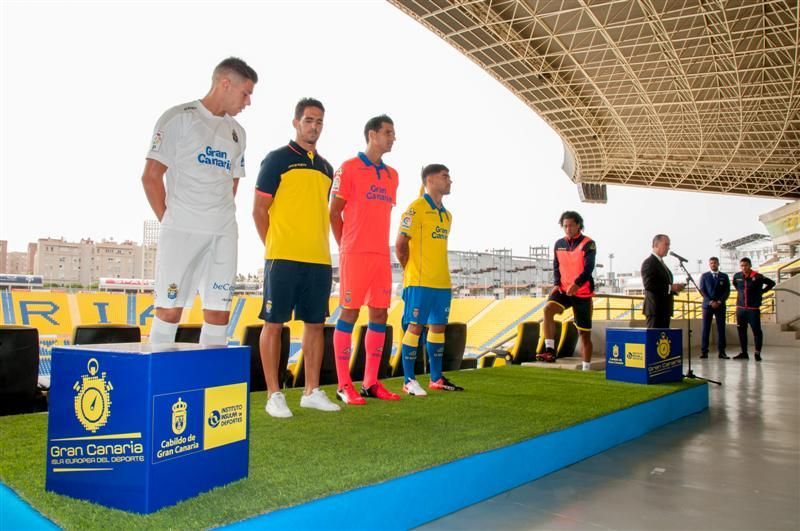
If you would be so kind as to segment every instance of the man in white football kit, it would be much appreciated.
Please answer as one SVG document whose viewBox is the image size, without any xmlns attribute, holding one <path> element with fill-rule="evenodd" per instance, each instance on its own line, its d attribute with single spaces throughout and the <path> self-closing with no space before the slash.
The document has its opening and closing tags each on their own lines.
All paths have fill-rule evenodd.
<svg viewBox="0 0 800 531">
<path fill-rule="evenodd" d="M 237 268 L 238 229 L 236 224 L 234 199 L 239 179 L 245 176 L 244 152 L 246 139 L 244 129 L 232 118 L 249 105 L 257 76 L 256 72 L 241 59 L 228 57 L 215 68 L 210 91 L 203 99 L 173 107 L 164 113 L 156 124 L 142 179 L 147 200 L 161 223 L 156 257 L 155 312 L 150 335 L 150 343 L 166 343 L 174 341 L 183 308 L 190 307 L 198 290 L 202 299 L 204 320 L 199 343 L 206 345 L 226 345 L 227 327 Z"/>
</svg>

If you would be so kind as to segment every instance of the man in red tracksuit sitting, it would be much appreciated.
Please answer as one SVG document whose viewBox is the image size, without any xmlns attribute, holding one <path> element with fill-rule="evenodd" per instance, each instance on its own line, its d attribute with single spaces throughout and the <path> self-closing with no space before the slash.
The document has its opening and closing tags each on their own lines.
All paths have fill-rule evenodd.
<svg viewBox="0 0 800 531">
<path fill-rule="evenodd" d="M 565 234 L 564 238 L 559 239 L 554 246 L 554 286 L 544 310 L 543 330 L 545 339 L 545 347 L 542 353 L 536 355 L 538 361 L 555 362 L 556 358 L 554 317 L 568 308 L 573 308 L 575 326 L 578 330 L 583 359 L 582 370 L 589 370 L 593 348 L 591 338 L 592 312 L 592 298 L 594 294 L 594 282 L 592 274 L 595 265 L 596 245 L 592 239 L 582 233 L 583 227 L 583 219 L 576 211 L 565 211 L 560 217 L 559 222 Z"/>
</svg>

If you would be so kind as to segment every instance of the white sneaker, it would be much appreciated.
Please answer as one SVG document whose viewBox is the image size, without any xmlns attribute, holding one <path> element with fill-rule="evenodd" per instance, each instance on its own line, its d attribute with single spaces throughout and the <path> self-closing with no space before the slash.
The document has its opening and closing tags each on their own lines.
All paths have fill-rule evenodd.
<svg viewBox="0 0 800 531">
<path fill-rule="evenodd" d="M 582 362 L 582 370 L 585 371 L 591 371 L 591 366 L 590 362 Z"/>
<path fill-rule="evenodd" d="M 275 392 L 268 399 L 265 409 L 268 414 L 276 418 L 288 418 L 293 416 L 292 411 L 288 408 L 285 397 L 282 392 Z"/>
<path fill-rule="evenodd" d="M 423 389 L 415 379 L 411 379 L 408 383 L 404 384 L 403 389 L 404 392 L 412 396 L 427 396 L 427 392 Z"/>
<path fill-rule="evenodd" d="M 315 409 L 323 411 L 340 411 L 340 406 L 330 401 L 325 392 L 318 388 L 312 390 L 311 395 L 303 395 L 300 402 L 300 407 Z"/>
</svg>

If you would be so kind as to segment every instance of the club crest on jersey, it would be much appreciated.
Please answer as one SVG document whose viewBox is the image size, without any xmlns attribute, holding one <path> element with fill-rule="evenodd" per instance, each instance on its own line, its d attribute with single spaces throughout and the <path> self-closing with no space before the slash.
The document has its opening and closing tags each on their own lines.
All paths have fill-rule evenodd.
<svg viewBox="0 0 800 531">
<path fill-rule="evenodd" d="M 161 146 L 163 138 L 163 131 L 157 131 L 154 135 L 152 140 L 150 149 L 152 152 L 156 152 L 160 151 Z"/>
<path fill-rule="evenodd" d="M 341 182 L 342 168 L 338 169 L 334 176 L 333 182 L 332 185 L 332 191 L 337 193 L 340 189 Z"/>
<path fill-rule="evenodd" d="M 178 292 L 178 288 L 177 284 L 173 283 L 171 283 L 168 288 L 167 293 L 167 298 L 171 300 L 175 300 L 177 298 Z"/>
<path fill-rule="evenodd" d="M 235 129 L 230 130 L 232 134 L 232 138 L 234 142 L 238 143 L 239 139 L 237 133 Z"/>
</svg>

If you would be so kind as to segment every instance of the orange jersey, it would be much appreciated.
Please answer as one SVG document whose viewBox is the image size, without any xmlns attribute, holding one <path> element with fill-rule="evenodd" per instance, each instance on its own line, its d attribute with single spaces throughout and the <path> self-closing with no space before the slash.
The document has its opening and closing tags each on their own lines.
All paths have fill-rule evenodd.
<svg viewBox="0 0 800 531">
<path fill-rule="evenodd" d="M 362 152 L 356 157 L 345 161 L 335 175 L 332 188 L 333 195 L 347 201 L 343 210 L 343 227 L 340 245 L 340 254 L 357 253 L 371 253 L 389 255 L 389 240 L 391 217 L 391 211 L 396 202 L 396 194 L 399 181 L 397 171 L 382 162 L 377 165 L 373 164 Z"/>
<path fill-rule="evenodd" d="M 596 246 L 592 239 L 585 235 L 580 234 L 571 240 L 564 238 L 558 240 L 555 245 L 554 272 L 556 284 L 564 294 L 573 283 L 577 284 L 579 288 L 575 296 L 582 298 L 592 297 L 594 293 L 594 283 L 592 275 L 596 253 Z"/>
</svg>

